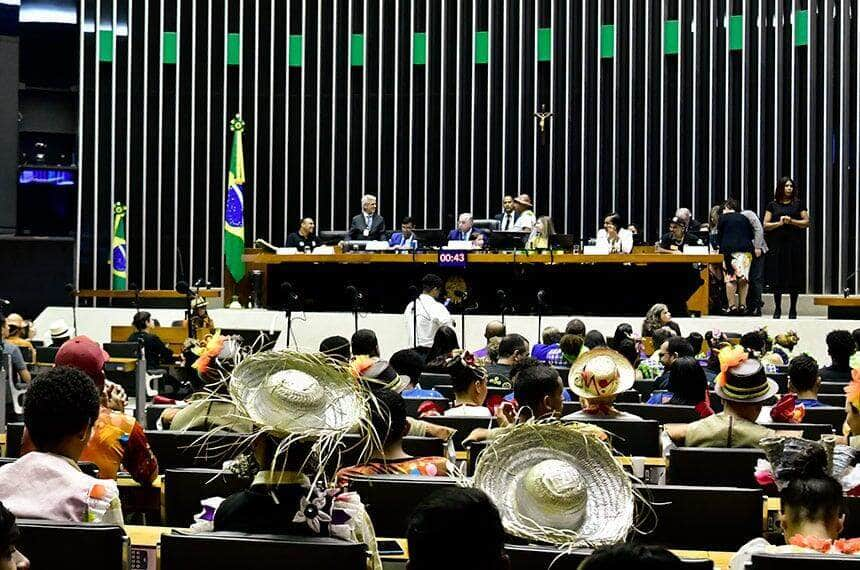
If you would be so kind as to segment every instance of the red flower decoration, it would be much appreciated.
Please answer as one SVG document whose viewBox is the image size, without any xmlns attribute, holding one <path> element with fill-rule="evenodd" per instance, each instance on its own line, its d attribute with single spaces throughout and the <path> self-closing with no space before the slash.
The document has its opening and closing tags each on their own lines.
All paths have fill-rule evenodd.
<svg viewBox="0 0 860 570">
<path fill-rule="evenodd" d="M 789 541 L 791 545 L 814 550 L 821 553 L 828 553 L 833 545 L 832 540 L 811 536 L 803 536 L 798 534 L 792 537 Z"/>
</svg>

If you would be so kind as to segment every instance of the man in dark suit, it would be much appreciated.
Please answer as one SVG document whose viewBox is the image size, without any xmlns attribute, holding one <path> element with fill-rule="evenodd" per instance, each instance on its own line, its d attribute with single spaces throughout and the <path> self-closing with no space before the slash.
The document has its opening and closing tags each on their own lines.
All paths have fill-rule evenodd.
<svg viewBox="0 0 860 570">
<path fill-rule="evenodd" d="M 472 214 L 467 212 L 459 215 L 457 228 L 449 232 L 448 237 L 448 241 L 469 241 L 474 232 L 484 233 L 473 228 L 473 218 Z"/>
<path fill-rule="evenodd" d="M 348 237 L 352 240 L 383 240 L 386 228 L 384 218 L 380 215 L 376 213 L 377 205 L 377 200 L 375 196 L 371 195 L 365 195 L 362 199 L 362 213 L 352 219 Z"/>
<path fill-rule="evenodd" d="M 493 217 L 499 222 L 499 231 L 513 231 L 514 224 L 518 216 L 518 212 L 514 209 L 514 201 L 513 196 L 507 195 L 503 198 L 503 212 Z"/>
</svg>

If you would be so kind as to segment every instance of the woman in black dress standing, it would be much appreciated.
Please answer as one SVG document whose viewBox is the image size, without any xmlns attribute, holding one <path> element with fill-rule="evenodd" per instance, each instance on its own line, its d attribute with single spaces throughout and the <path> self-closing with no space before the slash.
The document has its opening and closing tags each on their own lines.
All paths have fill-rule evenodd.
<svg viewBox="0 0 860 570">
<path fill-rule="evenodd" d="M 775 199 L 767 205 L 763 221 L 769 250 L 767 254 L 767 280 L 774 295 L 775 307 L 774 318 L 781 318 L 781 295 L 788 292 L 790 299 L 789 319 L 794 319 L 797 315 L 796 306 L 799 293 L 805 286 L 805 274 L 806 266 L 803 245 L 804 232 L 809 226 L 810 222 L 807 208 L 801 201 L 794 181 L 788 177 L 784 177 L 779 180 L 775 192 Z"/>
</svg>

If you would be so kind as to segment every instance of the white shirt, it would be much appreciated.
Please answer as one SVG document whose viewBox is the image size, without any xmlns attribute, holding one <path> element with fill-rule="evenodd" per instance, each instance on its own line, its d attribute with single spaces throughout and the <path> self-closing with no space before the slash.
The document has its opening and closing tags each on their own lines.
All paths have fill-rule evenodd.
<svg viewBox="0 0 860 570">
<path fill-rule="evenodd" d="M 509 231 L 513 230 L 513 224 L 515 223 L 514 218 L 514 211 L 509 213 L 503 213 L 502 218 L 500 222 L 500 229 L 503 231 Z"/>
<path fill-rule="evenodd" d="M 633 235 L 630 230 L 623 228 L 618 231 L 618 238 L 621 243 L 615 246 L 620 248 L 620 253 L 630 254 L 633 249 Z M 612 253 L 612 244 L 610 244 L 605 228 L 598 231 L 596 238 L 596 247 L 598 247 L 602 253 Z"/>
<path fill-rule="evenodd" d="M 535 224 L 536 220 L 535 213 L 531 210 L 523 211 L 513 224 L 513 230 L 516 231 L 531 230 Z"/>
<path fill-rule="evenodd" d="M 482 417 L 491 418 L 492 414 L 488 408 L 484 406 L 475 406 L 461 405 L 445 410 L 443 415 L 449 417 Z"/>
<path fill-rule="evenodd" d="M 417 309 L 417 340 L 418 346 L 427 347 L 432 347 L 435 334 L 442 325 L 451 327 L 455 326 L 454 320 L 445 306 L 426 293 L 422 293 L 418 298 Z M 413 340 L 413 303 L 409 302 L 404 312 L 409 342 Z"/>
</svg>

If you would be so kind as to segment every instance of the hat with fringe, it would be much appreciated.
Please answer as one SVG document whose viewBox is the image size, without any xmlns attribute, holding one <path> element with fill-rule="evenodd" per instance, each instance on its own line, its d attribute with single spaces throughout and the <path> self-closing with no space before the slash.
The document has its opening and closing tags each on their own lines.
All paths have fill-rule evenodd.
<svg viewBox="0 0 860 570">
<path fill-rule="evenodd" d="M 371 390 L 388 389 L 400 394 L 410 383 L 410 377 L 399 375 L 387 361 L 363 355 L 355 358 L 351 364 L 351 369 L 353 374 L 356 378 L 365 382 Z"/>
<path fill-rule="evenodd" d="M 599 428 L 574 422 L 563 424 L 556 421 L 541 421 L 516 425 L 491 442 L 479 459 L 472 485 L 487 493 L 493 499 L 501 514 L 506 532 L 521 538 L 566 547 L 593 547 L 621 542 L 633 526 L 634 508 L 634 493 L 630 479 L 605 443 L 598 438 Z"/>
<path fill-rule="evenodd" d="M 628 390 L 633 386 L 635 378 L 635 371 L 629 361 L 622 355 L 614 350 L 607 348 L 596 348 L 583 354 L 575 361 L 571 367 L 568 380 L 570 389 L 579 396 L 592 399 L 612 396 Z"/>
<path fill-rule="evenodd" d="M 256 425 L 274 435 L 291 435 L 299 434 L 311 437 L 334 434 L 344 434 L 360 424 L 369 421 L 369 402 L 364 390 L 345 367 L 336 367 L 319 355 L 283 351 L 279 352 L 260 352 L 243 359 L 232 371 L 229 386 L 230 394 L 239 412 Z"/>
</svg>

